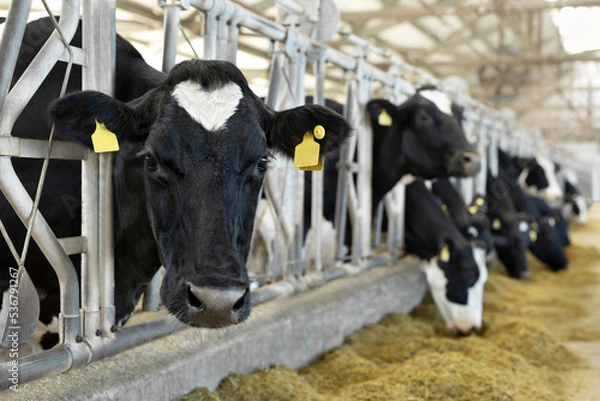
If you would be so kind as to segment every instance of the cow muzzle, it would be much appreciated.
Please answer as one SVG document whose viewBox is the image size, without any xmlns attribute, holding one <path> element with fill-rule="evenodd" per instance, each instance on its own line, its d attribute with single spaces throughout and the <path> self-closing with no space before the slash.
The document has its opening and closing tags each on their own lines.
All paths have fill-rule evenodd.
<svg viewBox="0 0 600 401">
<path fill-rule="evenodd" d="M 448 167 L 449 173 L 451 176 L 466 177 L 471 177 L 475 175 L 480 172 L 481 168 L 481 159 L 478 153 L 471 151 L 467 151 L 463 152 L 458 152 L 450 159 Z"/>
<path fill-rule="evenodd" d="M 244 320 L 249 315 L 250 307 L 250 292 L 248 288 L 219 288 L 207 286 L 197 286 L 188 282 L 186 285 L 187 323 L 193 326 L 202 327 L 223 327 L 239 323 Z"/>
</svg>

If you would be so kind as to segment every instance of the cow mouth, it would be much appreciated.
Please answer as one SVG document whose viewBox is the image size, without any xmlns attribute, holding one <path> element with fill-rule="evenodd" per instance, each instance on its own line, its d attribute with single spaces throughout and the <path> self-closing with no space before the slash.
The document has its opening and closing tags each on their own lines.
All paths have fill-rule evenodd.
<svg viewBox="0 0 600 401">
<path fill-rule="evenodd" d="M 450 176 L 465 177 L 473 177 L 481 171 L 481 160 L 479 154 L 475 152 L 469 151 L 464 152 L 457 152 L 450 160 L 448 164 L 448 168 Z"/>
</svg>

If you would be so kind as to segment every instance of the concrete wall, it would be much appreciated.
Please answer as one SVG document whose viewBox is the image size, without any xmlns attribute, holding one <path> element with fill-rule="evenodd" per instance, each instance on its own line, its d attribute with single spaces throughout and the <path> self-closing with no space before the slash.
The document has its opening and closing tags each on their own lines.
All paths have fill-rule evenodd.
<svg viewBox="0 0 600 401">
<path fill-rule="evenodd" d="M 373 323 L 392 312 L 407 313 L 420 303 L 426 291 L 425 279 L 416 259 L 406 258 L 396 266 L 377 267 L 354 277 L 339 279 L 319 288 L 275 301 L 256 307 L 251 318 L 241 325 L 220 330 L 186 329 L 165 338 L 144 344 L 120 354 L 91 364 L 83 368 L 20 386 L 17 392 L 9 390 L 0 394 L 2 400 L 136 400 L 153 401 L 175 400 L 197 387 L 215 388 L 221 380 L 232 372 L 247 373 L 264 368 L 274 363 L 286 365 L 294 369 L 304 366 L 326 351 L 342 344 L 344 337 L 367 324 Z"/>
</svg>

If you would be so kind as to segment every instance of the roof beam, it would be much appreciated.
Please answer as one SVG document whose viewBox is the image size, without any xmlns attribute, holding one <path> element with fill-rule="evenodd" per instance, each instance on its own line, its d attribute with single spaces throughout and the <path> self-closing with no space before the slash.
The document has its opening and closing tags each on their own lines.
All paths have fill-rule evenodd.
<svg viewBox="0 0 600 401">
<path fill-rule="evenodd" d="M 484 59 L 471 57 L 450 61 L 429 61 L 429 63 L 435 66 L 478 67 L 484 65 L 491 65 L 504 66 L 509 65 L 513 66 L 522 65 L 553 65 L 581 61 L 592 61 L 596 62 L 600 61 L 600 52 L 592 51 L 570 55 L 548 56 L 532 57 L 518 58 L 502 55 L 498 55 L 493 58 L 486 58 Z"/>
<path fill-rule="evenodd" d="M 412 20 L 432 16 L 432 11 L 425 8 L 385 7 L 386 8 L 374 11 L 345 12 L 341 13 L 341 20 L 349 22 L 362 21 L 379 18 L 384 19 L 407 20 Z M 504 12 L 509 13 L 517 13 L 541 11 L 552 9 L 568 7 L 587 7 L 598 6 L 598 0 L 558 0 L 553 2 L 545 2 L 547 1 L 535 2 L 531 1 L 520 3 L 509 3 L 504 6 Z M 469 4 L 471 5 L 451 6 L 441 6 L 443 5 L 432 6 L 434 13 L 441 16 L 445 15 L 454 16 L 491 13 L 497 11 L 492 4 Z"/>
</svg>

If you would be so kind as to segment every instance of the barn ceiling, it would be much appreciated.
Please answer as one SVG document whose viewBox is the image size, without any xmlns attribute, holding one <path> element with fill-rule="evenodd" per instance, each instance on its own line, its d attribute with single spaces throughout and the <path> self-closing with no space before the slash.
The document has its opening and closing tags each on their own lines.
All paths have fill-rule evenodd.
<svg viewBox="0 0 600 401">
<path fill-rule="evenodd" d="M 538 127 L 548 141 L 597 141 L 600 137 L 600 112 L 596 111 L 600 105 L 600 51 L 568 52 L 555 21 L 561 10 L 572 11 L 572 7 L 590 7 L 600 5 L 597 0 L 338 0 L 340 23 L 338 28 L 364 38 L 380 47 L 392 50 L 393 54 L 441 79 L 451 76 L 460 76 L 468 83 L 472 97 L 493 107 L 514 109 L 517 120 L 525 125 Z M 156 0 L 117 0 L 117 31 L 135 43 L 152 65 L 160 67 L 162 47 L 162 26 L 163 12 Z M 267 77 L 269 41 L 243 30 L 238 62 L 254 85 L 265 86 Z M 181 59 L 193 57 L 192 47 L 201 55 L 202 46 L 203 14 L 195 10 L 182 11 L 182 26 L 192 46 L 181 36 L 180 55 Z M 272 20 L 278 19 L 278 10 L 274 0 L 239 0 L 235 2 Z M 327 42 L 331 46 L 350 52 L 352 47 L 344 35 L 336 34 Z M 326 14 L 322 29 L 335 31 L 336 15 Z M 370 60 L 385 70 L 389 65 L 383 57 Z M 600 6 L 586 10 L 599 12 L 596 22 L 600 21 Z M 318 0 L 296 0 L 305 3 L 318 3 Z M 6 9 L 9 1 L 1 0 L 0 4 Z"/>
</svg>

